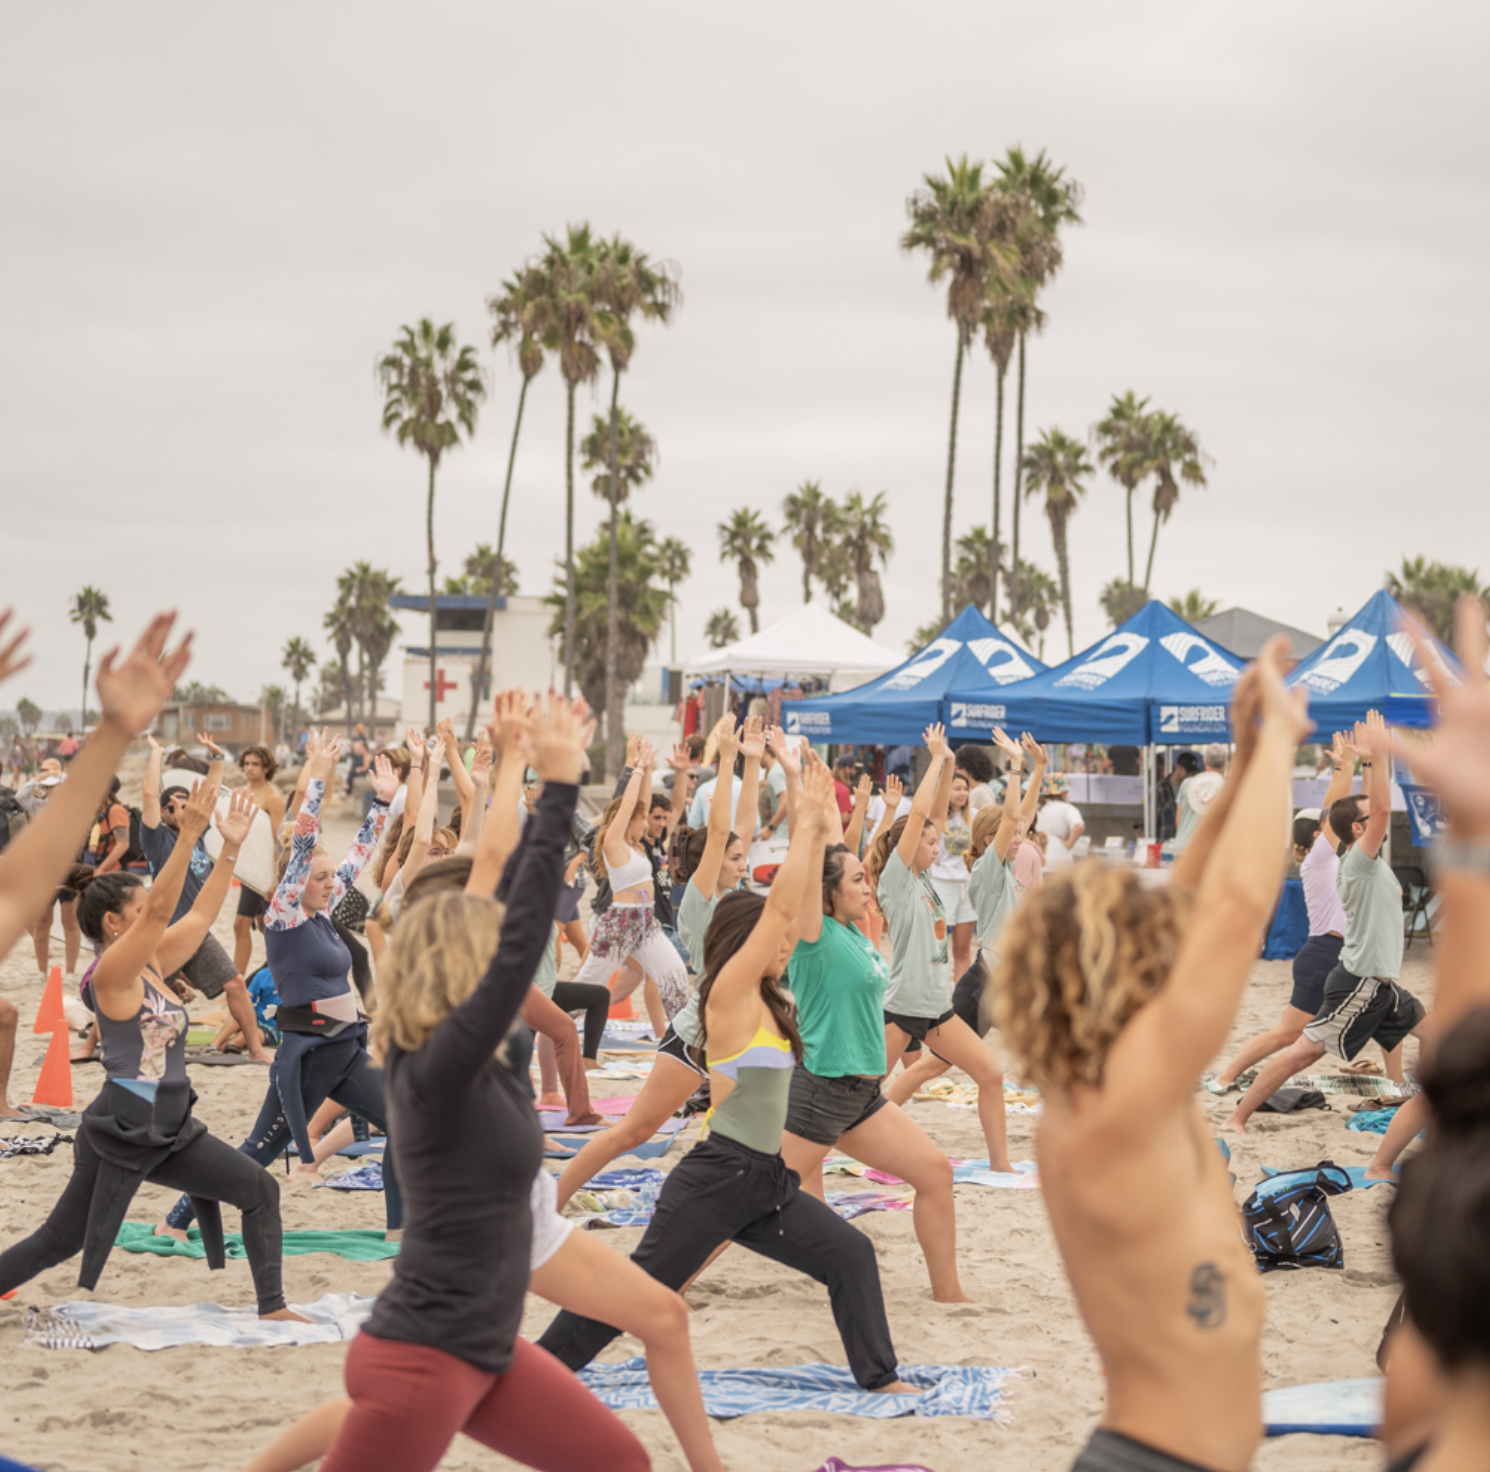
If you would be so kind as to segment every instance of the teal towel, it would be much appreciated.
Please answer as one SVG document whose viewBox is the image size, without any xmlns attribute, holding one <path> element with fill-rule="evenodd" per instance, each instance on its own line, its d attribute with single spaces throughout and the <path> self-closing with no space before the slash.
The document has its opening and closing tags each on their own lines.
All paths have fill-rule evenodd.
<svg viewBox="0 0 1490 1472">
<path fill-rule="evenodd" d="M 288 1256 L 323 1252 L 355 1261 L 380 1261 L 398 1255 L 398 1244 L 386 1242 L 381 1229 L 287 1231 L 283 1235 L 283 1254 Z M 205 1259 L 199 1230 L 194 1227 L 189 1231 L 189 1241 L 182 1243 L 171 1237 L 155 1235 L 152 1223 L 125 1221 L 118 1234 L 115 1245 L 127 1251 Z M 230 1259 L 242 1259 L 247 1256 L 240 1233 L 227 1233 L 225 1237 L 226 1256 Z"/>
</svg>

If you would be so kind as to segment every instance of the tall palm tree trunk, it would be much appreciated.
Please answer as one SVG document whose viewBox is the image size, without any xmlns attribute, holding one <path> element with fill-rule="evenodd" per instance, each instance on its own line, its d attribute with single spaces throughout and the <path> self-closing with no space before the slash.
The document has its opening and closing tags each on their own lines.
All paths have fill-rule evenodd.
<svg viewBox="0 0 1490 1472">
<path fill-rule="evenodd" d="M 82 731 L 86 731 L 87 725 L 89 679 L 91 663 L 91 650 L 92 638 L 88 636 L 85 640 L 85 664 L 83 673 L 82 700 L 80 726 Z"/>
<path fill-rule="evenodd" d="M 959 322 L 957 332 L 944 505 L 941 564 L 941 602 L 943 623 L 950 621 L 952 596 L 951 575 L 952 523 L 955 461 L 961 377 L 964 353 L 964 330 Z"/>
<path fill-rule="evenodd" d="M 1059 573 L 1063 614 L 1068 636 L 1068 657 L 1074 657 L 1074 638 L 1065 513 L 1051 515 L 1051 527 Z"/>
<path fill-rule="evenodd" d="M 1017 620 L 1020 610 L 1019 565 L 1020 559 L 1020 523 L 1022 492 L 1022 468 L 1024 433 L 1025 384 L 1026 357 L 1025 336 L 1022 331 L 1019 336 L 1016 423 L 1016 452 L 1013 493 L 1010 586 L 1009 590 L 1011 622 Z"/>
<path fill-rule="evenodd" d="M 610 407 L 608 455 L 609 467 L 609 543 L 607 635 L 605 659 L 606 737 L 605 757 L 608 778 L 618 777 L 624 763 L 625 747 L 624 724 L 624 697 L 619 688 L 618 663 L 618 517 L 619 485 L 617 431 L 618 399 L 620 372 L 613 369 L 613 389 Z"/>
<path fill-rule="evenodd" d="M 572 694 L 576 629 L 574 546 L 574 413 L 576 384 L 571 381 L 566 383 L 567 395 L 566 438 L 566 592 L 565 615 L 564 692 L 566 699 Z"/>
<path fill-rule="evenodd" d="M 997 608 L 1001 527 L 1001 463 L 1004 413 L 1004 391 L 1006 368 L 999 368 L 997 378 L 995 437 L 994 446 L 992 526 L 990 553 L 990 578 L 989 619 L 997 623 Z"/>
<path fill-rule="evenodd" d="M 467 742 L 473 741 L 478 702 L 484 699 L 493 628 L 494 614 L 504 570 L 505 529 L 518 440 L 524 409 L 526 393 L 530 380 L 524 374 L 510 447 L 499 520 L 495 565 L 484 620 L 482 640 L 476 674 L 474 679 L 465 737 Z"/>
<path fill-rule="evenodd" d="M 670 610 L 670 650 L 669 669 L 677 669 L 676 652 L 676 610 L 677 606 L 675 582 L 669 582 Z"/>
<path fill-rule="evenodd" d="M 802 575 L 803 583 L 804 603 L 810 603 L 812 595 L 811 586 L 811 577 L 815 564 L 815 553 L 813 540 L 810 534 L 806 539 L 803 555 L 803 571 Z"/>
<path fill-rule="evenodd" d="M 1160 525 L 1160 514 L 1155 510 L 1150 545 L 1147 558 L 1143 591 L 1146 600 L 1147 600 Z"/>
<path fill-rule="evenodd" d="M 435 580 L 436 568 L 434 532 L 434 515 L 436 460 L 432 455 L 429 461 L 429 473 L 426 523 L 428 564 L 429 660 L 429 689 L 428 720 L 431 731 L 437 723 L 436 708 L 438 693 L 437 660 L 437 613 Z"/>
<path fill-rule="evenodd" d="M 297 729 L 298 736 L 298 726 L 301 722 L 302 718 L 300 706 L 301 692 L 301 681 L 296 680 L 294 687 L 295 692 L 294 699 L 295 710 L 294 711 L 294 723 Z"/>
<path fill-rule="evenodd" d="M 1133 500 L 1136 487 L 1130 484 L 1126 489 L 1126 522 L 1127 544 L 1128 580 L 1130 588 L 1133 584 L 1135 567 L 1134 551 Z"/>
</svg>

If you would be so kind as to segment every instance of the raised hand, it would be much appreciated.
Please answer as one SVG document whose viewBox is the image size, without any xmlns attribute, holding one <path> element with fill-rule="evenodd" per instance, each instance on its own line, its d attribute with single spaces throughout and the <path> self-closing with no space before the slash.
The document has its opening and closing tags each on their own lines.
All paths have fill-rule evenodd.
<svg viewBox="0 0 1490 1472">
<path fill-rule="evenodd" d="M 1048 765 L 1048 752 L 1044 746 L 1036 742 L 1030 733 L 1026 732 L 1022 734 L 1020 744 L 1023 751 L 1036 767 L 1042 768 Z"/>
<path fill-rule="evenodd" d="M 214 814 L 216 786 L 205 781 L 193 783 L 192 792 L 180 817 L 178 827 L 179 835 L 189 843 L 194 843 L 206 830 Z"/>
<path fill-rule="evenodd" d="M 489 735 L 484 727 L 479 731 L 470 774 L 473 784 L 479 788 L 485 788 L 489 783 L 490 772 L 493 762 L 493 751 Z"/>
<path fill-rule="evenodd" d="M 425 736 L 422 731 L 412 727 L 407 727 L 405 733 L 405 746 L 410 751 L 412 766 L 422 767 L 426 757 L 427 745 Z"/>
<path fill-rule="evenodd" d="M 1343 733 L 1338 731 L 1333 734 L 1330 751 L 1330 762 L 1337 769 L 1343 770 L 1351 759 L 1351 754 Z"/>
<path fill-rule="evenodd" d="M 22 655 L 21 646 L 29 635 L 30 631 L 29 627 L 24 627 L 7 643 L 0 647 L 0 681 L 5 680 L 30 664 L 32 660 L 31 655 Z M 0 636 L 2 638 L 12 616 L 13 609 L 6 609 L 0 616 Z"/>
<path fill-rule="evenodd" d="M 741 734 L 732 721 L 727 721 L 721 725 L 716 734 L 716 741 L 719 753 L 718 770 L 723 775 L 727 769 L 732 769 L 737 755 L 741 747 Z"/>
<path fill-rule="evenodd" d="M 436 738 L 446 745 L 455 744 L 456 738 L 452 718 L 445 717 L 436 722 Z"/>
<path fill-rule="evenodd" d="M 634 770 L 642 766 L 641 753 L 643 738 L 638 734 L 634 734 L 627 738 L 626 753 L 626 766 Z"/>
<path fill-rule="evenodd" d="M 505 759 L 510 757 L 529 762 L 537 726 L 537 713 L 527 694 L 519 690 L 503 690 L 495 696 L 493 721 L 490 729 L 494 742 Z"/>
<path fill-rule="evenodd" d="M 1437 728 L 1430 739 L 1406 740 L 1401 732 L 1386 733 L 1384 728 L 1370 738 L 1373 746 L 1390 744 L 1390 749 L 1405 762 L 1419 781 L 1435 790 L 1443 801 L 1455 840 L 1490 839 L 1490 688 L 1483 677 L 1490 645 L 1486 630 L 1486 605 L 1467 596 L 1458 602 L 1455 618 L 1455 649 L 1465 669 L 1466 679 L 1458 684 L 1420 628 L 1410 623 L 1406 627 L 1439 702 Z"/>
<path fill-rule="evenodd" d="M 745 723 L 744 732 L 740 745 L 740 750 L 748 760 L 760 761 L 765 752 L 764 723 L 760 717 L 748 717 Z"/>
<path fill-rule="evenodd" d="M 589 735 L 593 732 L 593 724 L 585 724 L 587 709 L 583 701 L 573 702 L 558 694 L 550 694 L 546 706 L 540 711 L 533 747 L 533 765 L 544 782 L 577 784 L 582 774 Z"/>
<path fill-rule="evenodd" d="M 802 793 L 798 800 L 798 812 L 802 827 L 810 832 L 831 833 L 838 813 L 832 771 L 821 763 L 810 768 L 804 776 Z M 793 827 L 793 838 L 797 838 L 797 827 Z"/>
<path fill-rule="evenodd" d="M 1302 686 L 1289 690 L 1284 683 L 1284 675 L 1290 667 L 1290 645 L 1286 636 L 1276 636 L 1267 642 L 1257 660 L 1238 682 L 1234 700 L 1234 709 L 1252 698 L 1246 687 L 1246 674 L 1254 671 L 1257 709 L 1265 726 L 1277 729 L 1297 745 L 1313 731 L 1314 725 L 1308 715 L 1308 690 Z"/>
<path fill-rule="evenodd" d="M 650 772 L 655 768 L 657 753 L 655 747 L 646 738 L 639 738 L 638 755 L 639 759 L 638 764 L 643 771 Z"/>
<path fill-rule="evenodd" d="M 178 648 L 168 653 L 165 646 L 176 618 L 175 613 L 156 615 L 125 660 L 118 662 L 118 647 L 109 650 L 100 661 L 96 682 L 102 717 L 132 736 L 151 725 L 190 662 L 192 634 L 188 633 Z"/>
<path fill-rule="evenodd" d="M 864 773 L 859 777 L 854 794 L 856 806 L 866 806 L 872 795 L 873 785 L 872 780 L 868 773 Z"/>
<path fill-rule="evenodd" d="M 1257 741 L 1261 711 L 1261 689 L 1258 665 L 1249 664 L 1238 678 L 1233 690 L 1231 706 L 1231 722 L 1233 738 L 1237 748 L 1238 769 L 1249 761 Z"/>
<path fill-rule="evenodd" d="M 934 757 L 940 757 L 949 753 L 949 748 L 946 741 L 944 727 L 938 723 L 934 723 L 926 728 L 923 734 L 924 744 Z"/>
<path fill-rule="evenodd" d="M 1021 757 L 1021 746 L 1017 744 L 1006 734 L 1002 728 L 994 727 L 991 732 L 993 740 L 997 748 L 1011 758 Z"/>
<path fill-rule="evenodd" d="M 668 763 L 676 772 L 685 773 L 693 768 L 695 763 L 687 744 L 680 742 L 674 744 L 672 751 L 668 758 Z"/>
<path fill-rule="evenodd" d="M 230 792 L 227 810 L 216 815 L 216 825 L 225 845 L 236 849 L 246 840 L 254 819 L 260 811 L 248 795 L 245 787 Z"/>
<path fill-rule="evenodd" d="M 215 743 L 209 736 L 202 732 L 196 732 L 196 738 L 198 743 L 205 746 L 216 758 L 226 760 L 226 752 Z"/>
<path fill-rule="evenodd" d="M 769 726 L 765 732 L 765 738 L 770 750 L 779 762 L 787 776 L 800 778 L 802 773 L 802 763 L 796 743 L 791 740 L 780 726 Z"/>
<path fill-rule="evenodd" d="M 386 753 L 379 753 L 374 760 L 370 775 L 370 782 L 375 798 L 384 803 L 390 803 L 397 792 L 400 782 L 391 760 Z"/>
<path fill-rule="evenodd" d="M 164 749 L 158 742 L 152 732 L 147 732 L 145 738 L 149 747 L 152 752 L 164 755 Z"/>
<path fill-rule="evenodd" d="M 897 813 L 904 794 L 904 785 L 902 781 L 897 775 L 892 774 L 886 777 L 883 792 L 883 796 L 887 806 L 892 811 Z"/>
</svg>

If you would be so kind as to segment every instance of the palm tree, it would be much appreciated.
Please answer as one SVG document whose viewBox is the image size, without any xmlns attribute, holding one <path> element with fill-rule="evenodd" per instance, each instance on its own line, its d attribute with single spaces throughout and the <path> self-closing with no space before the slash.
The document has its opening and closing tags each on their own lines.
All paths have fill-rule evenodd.
<svg viewBox="0 0 1490 1472">
<path fill-rule="evenodd" d="M 906 647 L 908 653 L 914 655 L 938 638 L 945 626 L 939 618 L 923 624 L 915 630 L 907 642 Z"/>
<path fill-rule="evenodd" d="M 987 301 L 981 322 L 985 343 L 996 370 L 996 407 L 994 448 L 991 558 L 987 581 L 989 592 L 989 618 L 995 619 L 1000 565 L 999 539 L 1001 532 L 1001 472 L 1004 414 L 1005 381 L 1019 331 L 1021 312 L 1018 300 L 1019 289 L 996 277 L 989 281 Z"/>
<path fill-rule="evenodd" d="M 669 668 L 677 668 L 676 647 L 676 636 L 677 586 L 689 577 L 691 570 L 691 551 L 679 538 L 667 537 L 658 545 L 658 554 L 661 571 L 660 575 L 668 587 L 670 604 L 670 647 Z"/>
<path fill-rule="evenodd" d="M 804 603 L 812 601 L 812 579 L 819 576 L 827 547 L 835 533 L 838 508 L 830 497 L 825 496 L 818 481 L 808 480 L 787 496 L 783 503 L 783 517 L 793 545 L 802 559 L 802 582 Z"/>
<path fill-rule="evenodd" d="M 1168 520 L 1179 498 L 1179 482 L 1204 488 L 1207 484 L 1204 464 L 1209 458 L 1201 449 L 1197 437 L 1172 414 L 1156 411 L 1149 416 L 1149 463 L 1158 480 L 1153 497 L 1154 519 L 1143 587 L 1146 597 L 1149 590 L 1159 527 Z"/>
<path fill-rule="evenodd" d="M 1399 574 L 1388 573 L 1385 582 L 1386 590 L 1399 602 L 1415 610 L 1443 643 L 1452 644 L 1456 604 L 1462 595 L 1490 599 L 1490 588 L 1481 588 L 1478 570 L 1434 562 L 1420 556 L 1413 559 L 1403 558 Z"/>
<path fill-rule="evenodd" d="M 1056 555 L 1064 617 L 1068 635 L 1068 654 L 1074 656 L 1074 631 L 1071 606 L 1070 577 L 1067 535 L 1069 520 L 1086 489 L 1082 481 L 1094 471 L 1083 445 L 1055 428 L 1043 432 L 1024 457 L 1023 468 L 1029 479 L 1024 493 L 1032 498 L 1043 493 Z"/>
<path fill-rule="evenodd" d="M 1044 569 L 1022 560 L 1018 569 L 1017 585 L 1021 594 L 1021 605 L 1017 616 L 1006 603 L 1004 618 L 1007 625 L 1032 648 L 1038 658 L 1044 659 L 1045 636 L 1053 616 L 1060 610 L 1060 589 L 1056 581 Z"/>
<path fill-rule="evenodd" d="M 260 703 L 270 720 L 273 739 L 276 743 L 283 739 L 286 694 L 282 687 L 272 684 L 261 688 Z"/>
<path fill-rule="evenodd" d="M 1123 579 L 1114 579 L 1105 585 L 1099 596 L 1099 603 L 1114 628 L 1118 627 L 1143 608 L 1147 601 L 1144 590 Z"/>
<path fill-rule="evenodd" d="M 740 581 L 740 602 L 747 612 L 752 634 L 759 631 L 758 609 L 759 605 L 758 564 L 774 561 L 774 534 L 756 510 L 740 507 L 732 513 L 729 520 L 718 524 L 722 559 L 737 562 Z"/>
<path fill-rule="evenodd" d="M 882 491 L 867 502 L 859 491 L 851 491 L 842 508 L 841 535 L 857 583 L 857 597 L 853 622 L 866 634 L 884 617 L 884 601 L 879 573 L 874 568 L 876 557 L 884 567 L 894 549 L 893 537 L 885 520 L 887 493 Z"/>
<path fill-rule="evenodd" d="M 657 454 L 655 442 L 649 432 L 624 409 L 612 402 L 610 418 L 593 417 L 592 428 L 581 444 L 582 468 L 595 473 L 591 490 L 609 503 L 608 536 L 614 541 L 621 506 L 654 475 Z M 607 769 L 617 776 L 624 765 L 625 748 L 624 715 L 624 691 L 617 685 L 615 660 L 606 659 L 607 676 L 605 746 Z M 618 616 L 614 589 L 609 600 L 614 616 Z"/>
<path fill-rule="evenodd" d="M 1015 256 L 1003 231 L 993 228 L 1000 211 L 991 208 L 991 186 L 984 181 L 982 163 L 970 163 L 965 154 L 960 160 L 946 159 L 946 176 L 924 174 L 923 185 L 906 201 L 910 227 L 901 235 L 900 248 L 907 253 L 923 251 L 929 256 L 928 281 L 934 285 L 947 280 L 947 313 L 957 330 L 943 515 L 941 590 L 943 618 L 950 619 L 954 472 L 963 359 L 969 349 L 973 333 L 983 315 L 990 274 L 1012 277 Z"/>
<path fill-rule="evenodd" d="M 1198 589 L 1192 589 L 1182 597 L 1172 597 L 1169 601 L 1169 607 L 1185 621 L 1192 624 L 1211 617 L 1219 610 L 1219 604 L 1217 600 L 1205 598 Z"/>
<path fill-rule="evenodd" d="M 957 539 L 956 548 L 959 556 L 954 569 L 955 601 L 959 608 L 967 604 L 994 606 L 991 568 L 997 565 L 1000 549 L 985 527 L 975 526 Z"/>
<path fill-rule="evenodd" d="M 37 729 L 43 718 L 43 710 L 33 702 L 24 697 L 17 701 L 16 711 L 17 717 L 25 734 L 29 737 Z"/>
<path fill-rule="evenodd" d="M 600 361 L 596 331 L 595 273 L 601 248 L 587 225 L 568 225 L 564 239 L 544 235 L 544 254 L 534 268 L 529 284 L 528 326 L 545 351 L 556 354 L 566 390 L 565 473 L 566 477 L 565 560 L 569 605 L 565 614 L 565 695 L 572 694 L 574 670 L 569 652 L 575 648 L 574 565 L 574 454 L 576 389 L 582 384 L 593 384 L 599 375 Z"/>
<path fill-rule="evenodd" d="M 606 760 L 609 771 L 618 774 L 624 765 L 625 747 L 622 688 L 619 682 L 615 620 L 617 563 L 616 532 L 619 503 L 626 497 L 620 488 L 618 399 L 621 376 L 627 369 L 636 344 L 631 322 L 633 316 L 667 325 L 682 299 L 675 266 L 655 261 L 617 234 L 600 246 L 594 285 L 597 336 L 604 346 L 613 374 L 609 431 L 611 578 L 611 634 L 607 647 L 607 683 Z"/>
<path fill-rule="evenodd" d="M 377 376 L 385 394 L 381 427 L 394 433 L 400 445 L 411 445 L 427 459 L 426 531 L 429 620 L 429 724 L 434 726 L 437 696 L 434 507 L 437 468 L 445 452 L 461 443 L 462 431 L 468 440 L 474 433 L 478 407 L 487 390 L 474 348 L 457 344 L 453 322 L 437 326 L 426 317 L 413 328 L 404 325 L 391 351 L 377 363 Z"/>
<path fill-rule="evenodd" d="M 308 641 L 295 635 L 287 642 L 282 651 L 282 666 L 289 674 L 294 686 L 294 719 L 297 724 L 304 719 L 300 703 L 300 694 L 302 683 L 317 663 L 317 659 Z"/>
<path fill-rule="evenodd" d="M 519 576 L 515 564 L 500 555 L 488 543 L 479 543 L 464 561 L 460 578 L 446 578 L 446 591 L 461 592 L 471 596 L 490 596 L 494 582 L 497 597 L 515 597 L 519 591 Z M 499 563 L 501 570 L 500 580 L 496 577 Z M 478 689 L 485 684 L 484 680 L 478 684 Z"/>
<path fill-rule="evenodd" d="M 323 617 L 323 625 L 330 637 L 336 654 L 336 683 L 344 708 L 346 730 L 349 737 L 359 714 L 357 707 L 357 683 L 351 668 L 351 654 L 356 642 L 356 614 L 348 591 L 339 579 L 337 601 Z M 323 665 L 323 685 L 325 682 L 325 669 Z"/>
<path fill-rule="evenodd" d="M 501 292 L 487 297 L 487 307 L 492 318 L 491 343 L 494 348 L 505 343 L 515 352 L 522 379 L 510 446 L 499 518 L 496 558 L 504 563 L 503 574 L 490 579 L 480 650 L 465 734 L 467 742 L 473 739 L 478 703 L 485 695 L 495 606 L 508 580 L 505 567 L 505 534 L 517 445 L 529 385 L 543 367 L 545 351 L 529 325 L 533 319 L 532 296 L 541 286 L 542 276 L 532 265 L 527 265 L 503 284 Z"/>
<path fill-rule="evenodd" d="M 715 649 L 724 648 L 740 639 L 738 624 L 733 613 L 727 608 L 721 608 L 714 611 L 706 621 L 704 632 L 710 648 Z"/>
<path fill-rule="evenodd" d="M 82 624 L 85 637 L 85 662 L 83 674 L 83 693 L 81 725 L 85 731 L 87 726 L 89 677 L 91 664 L 91 647 L 97 635 L 99 622 L 112 621 L 107 595 L 91 585 L 87 585 L 75 595 L 70 608 L 70 621 Z"/>
<path fill-rule="evenodd" d="M 1024 414 L 1027 340 L 1031 333 L 1042 330 L 1046 317 L 1036 304 L 1039 291 L 1048 284 L 1063 263 L 1060 230 L 1068 224 L 1080 224 L 1081 185 L 1065 176 L 1064 167 L 1053 165 L 1042 148 L 1032 159 L 1016 144 L 996 164 L 998 193 L 1020 205 L 1016 229 L 1016 247 L 1021 288 L 1016 303 L 1023 316 L 1017 327 L 1018 373 L 1011 566 L 1014 578 L 1010 604 L 1016 613 L 1020 605 L 1019 582 L 1020 512 L 1024 463 Z"/>
<path fill-rule="evenodd" d="M 1148 397 L 1140 399 L 1130 390 L 1121 396 L 1114 395 L 1106 416 L 1093 427 L 1092 436 L 1096 445 L 1098 461 L 1125 490 L 1127 545 L 1127 586 L 1133 586 L 1135 577 L 1133 521 L 1133 498 L 1139 482 L 1152 471 L 1150 451 L 1150 416 L 1147 411 Z"/>
</svg>

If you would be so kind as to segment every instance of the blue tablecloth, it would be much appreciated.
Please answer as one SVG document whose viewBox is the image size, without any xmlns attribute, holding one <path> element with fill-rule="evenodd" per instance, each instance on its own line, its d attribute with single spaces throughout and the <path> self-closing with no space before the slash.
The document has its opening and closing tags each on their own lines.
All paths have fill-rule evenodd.
<svg viewBox="0 0 1490 1472">
<path fill-rule="evenodd" d="M 1267 935 L 1262 954 L 1264 960 L 1291 960 L 1302 948 L 1309 935 L 1308 918 L 1302 883 L 1300 879 L 1287 879 L 1285 883 Z"/>
</svg>

